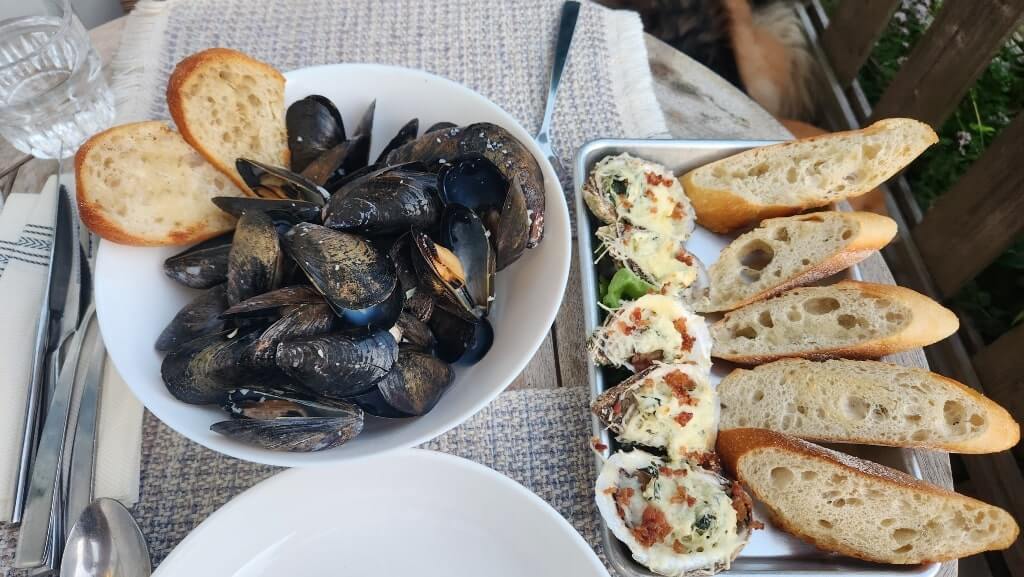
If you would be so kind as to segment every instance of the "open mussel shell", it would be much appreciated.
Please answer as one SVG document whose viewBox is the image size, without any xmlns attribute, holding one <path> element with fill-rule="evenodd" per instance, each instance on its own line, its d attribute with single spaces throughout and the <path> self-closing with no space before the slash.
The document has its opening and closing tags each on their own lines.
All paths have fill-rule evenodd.
<svg viewBox="0 0 1024 577">
<path fill-rule="evenodd" d="M 338 330 L 351 334 L 362 334 L 381 329 L 388 329 L 396 323 L 403 309 L 405 301 L 405 293 L 397 283 L 391 295 L 382 302 L 363 309 L 351 309 L 335 310 L 336 320 L 335 325 Z"/>
<path fill-rule="evenodd" d="M 436 243 L 424 232 L 413 230 L 411 234 L 411 255 L 414 267 L 420 280 L 420 288 L 437 299 L 457 314 L 469 320 L 475 319 L 479 313 L 466 287 L 466 271 L 458 257 L 448 249 Z"/>
<path fill-rule="evenodd" d="M 258 161 L 246 158 L 240 158 L 236 160 L 236 169 L 243 180 L 256 196 L 261 198 L 300 200 L 323 206 L 330 195 L 325 189 L 309 179 L 299 174 L 280 167 L 271 166 Z"/>
<path fill-rule="evenodd" d="M 443 215 L 440 230 L 440 243 L 446 247 L 459 259 L 465 272 L 466 288 L 473 304 L 474 316 L 486 316 L 494 297 L 494 284 L 496 265 L 495 253 L 488 236 L 488 232 L 480 219 L 472 210 L 460 205 L 452 204 L 447 207 Z"/>
<path fill-rule="evenodd" d="M 276 359 L 278 367 L 301 384 L 320 395 L 335 398 L 342 398 L 363 393 L 371 388 L 390 371 L 398 355 L 398 346 L 393 336 L 386 331 L 375 331 L 363 337 L 352 337 L 341 334 L 331 334 L 284 341 L 278 345 Z"/>
<path fill-rule="evenodd" d="M 452 122 L 442 121 L 434 124 L 428 127 L 424 133 L 425 134 L 439 130 L 450 129 L 458 126 Z"/>
<path fill-rule="evenodd" d="M 497 260 L 497 269 L 501 270 L 517 260 L 528 245 L 530 226 L 529 214 L 520 185 L 517 181 L 512 181 L 500 212 L 497 215 L 497 221 L 492 221 L 488 229 L 493 231 L 492 239 L 496 248 Z"/>
<path fill-rule="evenodd" d="M 215 197 L 210 200 L 222 210 L 239 218 L 245 211 L 258 211 L 266 213 L 274 222 L 287 222 L 293 225 L 299 222 L 314 222 L 320 219 L 321 207 L 308 201 L 285 199 L 274 199 L 243 197 Z"/>
<path fill-rule="evenodd" d="M 237 223 L 234 239 L 229 253 L 226 290 L 229 304 L 233 305 L 255 296 L 278 288 L 283 274 L 283 257 L 278 240 L 278 233 L 271 219 L 267 214 L 257 211 L 244 213 Z"/>
<path fill-rule="evenodd" d="M 362 430 L 364 422 L 364 412 L 358 406 L 348 402 L 328 399 L 308 399 L 288 392 L 269 389 L 242 389 L 229 392 L 223 406 L 234 419 L 213 424 L 211 430 L 246 443 L 267 449 L 297 452 L 319 451 L 339 446 L 357 436 Z"/>
<path fill-rule="evenodd" d="M 427 324 L 415 316 L 411 313 L 403 311 L 398 318 L 395 325 L 399 335 L 399 343 L 402 348 L 408 348 L 422 352 L 431 353 L 435 346 L 435 338 Z"/>
<path fill-rule="evenodd" d="M 454 375 L 450 366 L 432 355 L 408 349 L 403 349 L 393 370 L 377 386 L 386 404 L 401 413 L 416 416 L 425 414 L 434 407 L 452 381 Z"/>
<path fill-rule="evenodd" d="M 494 338 L 493 328 L 486 318 L 480 319 L 468 320 L 454 314 L 443 308 L 437 307 L 434 311 L 427 323 L 435 337 L 436 343 L 434 352 L 438 358 L 449 363 L 460 362 L 464 364 L 471 364 L 480 360 L 491 348 Z"/>
<path fill-rule="evenodd" d="M 322 299 L 316 304 L 301 304 L 288 307 L 279 318 L 260 333 L 259 338 L 254 342 L 250 353 L 257 364 L 276 365 L 276 357 L 277 347 L 282 341 L 303 337 L 327 334 L 336 328 L 337 318 L 331 309 Z"/>
<path fill-rule="evenodd" d="M 302 172 L 309 164 L 346 138 L 343 120 L 335 105 L 326 97 L 319 95 L 311 95 L 295 102 L 287 108 L 285 119 L 288 136 L 288 144 L 291 155 L 291 167 L 294 172 Z"/>
<path fill-rule="evenodd" d="M 222 284 L 206 290 L 183 307 L 170 322 L 161 333 L 156 342 L 155 347 L 157 351 L 166 352 L 174 349 L 187 342 L 206 334 L 218 332 L 224 328 L 224 322 L 220 315 L 227 307 L 226 286 Z"/>
<path fill-rule="evenodd" d="M 241 333 L 237 330 L 210 334 L 191 340 L 168 353 L 161 364 L 161 375 L 169 392 L 179 400 L 192 404 L 202 404 L 219 403 L 224 399 L 227 391 L 238 386 L 239 380 L 246 377 L 251 364 L 247 357 L 251 346 L 258 337 L 257 333 Z"/>
<path fill-rule="evenodd" d="M 222 283 L 227 279 L 228 257 L 231 248 L 234 231 L 206 240 L 166 259 L 164 263 L 164 272 L 170 278 L 190 288 L 206 289 Z"/>
<path fill-rule="evenodd" d="M 399 129 L 398 133 L 388 142 L 377 158 L 376 163 L 385 163 L 390 152 L 411 141 L 417 137 L 419 125 L 419 118 L 413 118 Z"/>
<path fill-rule="evenodd" d="M 362 237 L 307 223 L 300 223 L 281 238 L 286 253 L 298 263 L 313 285 L 339 315 L 348 310 L 358 310 L 370 308 L 391 297 L 398 282 L 394 265 L 386 255 Z"/>
<path fill-rule="evenodd" d="M 467 126 L 429 132 L 393 151 L 388 157 L 388 164 L 394 164 L 417 160 L 436 167 L 443 160 L 450 160 L 473 154 L 482 155 L 497 167 L 506 180 L 518 183 L 523 194 L 529 222 L 527 249 L 539 244 L 543 234 L 545 203 L 545 190 L 543 174 L 539 163 L 526 146 L 505 129 L 497 125 L 489 123 L 478 123 Z"/>
<path fill-rule="evenodd" d="M 400 287 L 405 291 L 409 291 L 415 289 L 419 283 L 417 275 L 412 261 L 411 252 L 411 233 L 405 233 L 396 238 L 392 243 L 387 252 L 389 257 L 395 265 Z"/>
<path fill-rule="evenodd" d="M 411 295 L 407 298 L 404 306 L 404 310 L 420 321 L 425 322 L 431 317 L 436 306 L 436 302 L 433 296 L 427 292 L 422 290 L 414 290 Z"/>
<path fill-rule="evenodd" d="M 436 176 L 430 173 L 396 169 L 373 174 L 348 183 L 334 194 L 324 210 L 324 225 L 337 230 L 349 231 L 371 236 L 385 236 L 397 234 L 413 228 L 430 229 L 435 228 L 440 215 L 440 204 L 436 195 Z"/>
<path fill-rule="evenodd" d="M 274 313 L 279 309 L 286 306 L 323 303 L 323 296 L 312 287 L 307 285 L 285 286 L 278 289 L 260 294 L 231 306 L 223 312 L 223 317 L 242 316 L 261 316 Z"/>
</svg>

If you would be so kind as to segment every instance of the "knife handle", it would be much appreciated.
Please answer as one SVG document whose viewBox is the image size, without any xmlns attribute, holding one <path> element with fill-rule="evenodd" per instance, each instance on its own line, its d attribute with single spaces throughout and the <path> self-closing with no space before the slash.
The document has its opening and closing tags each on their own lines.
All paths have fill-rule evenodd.
<svg viewBox="0 0 1024 577">
<path fill-rule="evenodd" d="M 21 450 L 19 460 L 14 497 L 14 505 L 10 521 L 16 524 L 21 522 L 27 495 L 29 475 L 39 429 L 43 393 L 47 376 L 47 340 L 49 329 L 49 319 L 48 295 L 44 294 L 41 310 L 37 327 L 32 363 L 31 376 L 26 404 Z"/>
</svg>

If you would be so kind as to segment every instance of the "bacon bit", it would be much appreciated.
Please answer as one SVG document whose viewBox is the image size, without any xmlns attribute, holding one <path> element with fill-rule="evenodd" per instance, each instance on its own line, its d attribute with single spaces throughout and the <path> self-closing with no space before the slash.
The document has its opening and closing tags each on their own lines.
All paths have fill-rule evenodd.
<svg viewBox="0 0 1024 577">
<path fill-rule="evenodd" d="M 677 486 L 675 494 L 671 497 L 670 502 L 673 504 L 685 504 L 689 507 L 694 507 L 696 500 L 694 497 L 688 495 L 684 487 L 680 486 Z"/>
<path fill-rule="evenodd" d="M 673 552 L 677 554 L 682 554 L 686 552 L 686 548 L 679 540 L 675 540 L 672 546 Z"/>
<path fill-rule="evenodd" d="M 712 452 L 702 452 L 698 451 L 688 452 L 682 452 L 682 457 L 686 460 L 696 464 L 703 468 L 716 472 L 721 472 L 721 465 L 717 455 Z"/>
<path fill-rule="evenodd" d="M 690 421 L 693 417 L 693 414 L 688 412 L 681 412 L 675 417 L 675 421 L 681 426 L 685 427 Z"/>
<path fill-rule="evenodd" d="M 696 383 L 685 373 L 682 370 L 676 369 L 663 376 L 664 381 L 672 390 L 677 397 L 684 398 L 690 397 L 688 393 L 696 388 Z"/>
<path fill-rule="evenodd" d="M 653 365 L 654 362 L 662 360 L 664 356 L 664 352 L 660 350 L 647 353 L 636 353 L 631 358 L 631 363 L 637 372 L 643 371 Z"/>
<path fill-rule="evenodd" d="M 688 252 L 684 250 L 679 250 L 675 255 L 676 260 L 690 266 L 694 265 L 693 257 Z"/>
<path fill-rule="evenodd" d="M 628 508 L 629 502 L 635 492 L 632 488 L 627 487 L 619 489 L 613 488 L 611 493 L 610 493 L 614 501 L 617 513 L 620 518 L 625 519 L 624 508 Z"/>
<path fill-rule="evenodd" d="M 660 542 L 671 533 L 671 528 L 663 512 L 652 505 L 647 505 L 642 514 L 642 520 L 640 525 L 631 529 L 633 535 L 641 545 L 648 548 L 655 544 Z"/>
<path fill-rule="evenodd" d="M 625 335 L 630 335 L 635 331 L 635 327 L 620 320 L 617 325 L 620 331 Z"/>
<path fill-rule="evenodd" d="M 660 476 L 675 477 L 684 477 L 688 475 L 688 470 L 684 468 L 680 469 L 673 469 L 663 466 L 659 468 L 659 472 Z"/>
<path fill-rule="evenodd" d="M 613 415 L 619 415 L 623 412 L 622 411 L 621 401 L 618 400 L 613 404 L 612 409 Z"/>
<path fill-rule="evenodd" d="M 608 446 L 600 441 L 597 437 L 592 437 L 591 442 L 592 446 L 594 450 L 599 452 L 603 452 L 608 449 Z"/>
<path fill-rule="evenodd" d="M 641 323 L 642 319 L 642 310 L 639 308 L 634 308 L 630 314 L 630 320 L 635 324 Z"/>
<path fill-rule="evenodd" d="M 617 487 L 612 486 L 607 488 L 603 491 L 604 494 L 609 495 L 614 495 L 617 491 Z"/>
<path fill-rule="evenodd" d="M 730 490 L 730 494 L 732 498 L 732 506 L 736 512 L 737 516 L 740 522 L 752 520 L 752 501 L 748 494 L 744 491 L 738 482 L 733 481 Z M 750 524 L 753 528 L 763 528 L 763 524 L 754 521 Z M 755 526 L 760 524 L 760 527 Z"/>
<path fill-rule="evenodd" d="M 648 172 L 645 175 L 646 182 L 650 185 L 655 186 L 660 185 L 667 186 L 671 186 L 675 180 L 663 177 L 659 174 Z"/>
<path fill-rule="evenodd" d="M 670 217 L 674 220 L 683 220 L 686 216 L 686 210 L 684 206 L 680 203 L 676 202 Z"/>
<path fill-rule="evenodd" d="M 621 206 L 625 209 L 628 210 L 632 209 L 633 205 L 633 203 L 627 199 L 621 197 L 620 202 Z"/>
<path fill-rule="evenodd" d="M 695 339 L 688 333 L 687 328 L 686 319 L 682 317 L 673 320 L 673 325 L 676 330 L 682 337 L 681 350 L 688 352 L 692 349 Z"/>
<path fill-rule="evenodd" d="M 647 188 L 644 192 L 644 197 L 647 198 L 652 201 L 656 201 L 658 199 L 657 198 L 653 190 L 649 188 Z"/>
</svg>

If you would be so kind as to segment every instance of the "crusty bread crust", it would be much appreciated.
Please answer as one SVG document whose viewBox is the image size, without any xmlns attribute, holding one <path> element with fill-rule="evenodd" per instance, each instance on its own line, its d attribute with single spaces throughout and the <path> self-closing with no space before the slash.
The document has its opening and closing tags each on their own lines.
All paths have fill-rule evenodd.
<svg viewBox="0 0 1024 577">
<path fill-rule="evenodd" d="M 225 165 L 214 152 L 208 149 L 191 129 L 186 112 L 187 103 L 183 88 L 203 66 L 214 62 L 235 60 L 247 66 L 256 66 L 269 76 L 276 78 L 282 86 L 282 92 L 286 79 L 277 69 L 242 52 L 226 48 L 212 48 L 194 54 L 180 61 L 170 76 L 166 92 L 166 98 L 170 114 L 183 138 L 199 152 L 215 167 L 230 178 L 241 189 L 251 195 L 251 191 L 239 174 L 234 165 Z M 290 161 L 287 147 L 280 166 L 287 167 Z"/>
<path fill-rule="evenodd" d="M 835 541 L 825 542 L 815 539 L 802 527 L 790 521 L 785 512 L 772 506 L 771 496 L 755 490 L 744 478 L 742 462 L 745 457 L 763 449 L 774 449 L 800 456 L 810 461 L 823 462 L 843 469 L 852 475 L 879 486 L 883 491 L 887 488 L 899 488 L 970 504 L 977 507 L 995 508 L 983 502 L 926 482 L 899 471 L 865 460 L 827 449 L 811 443 L 769 430 L 744 428 L 720 431 L 717 442 L 717 450 L 723 466 L 749 490 L 768 509 L 773 525 L 821 549 L 869 561 L 893 563 L 892 558 L 882 558 L 860 550 L 845 546 Z M 1019 534 L 1019 528 L 1007 512 L 1000 510 L 1014 525 L 1014 531 L 1004 539 L 993 543 L 987 550 L 1005 549 L 1013 544 Z M 948 555 L 918 560 L 919 563 L 941 562 L 958 558 L 956 552 L 950 551 Z"/>
<path fill-rule="evenodd" d="M 904 287 L 848 280 L 833 284 L 831 288 L 855 288 L 867 296 L 891 299 L 902 303 L 912 311 L 911 323 L 898 333 L 882 338 L 863 342 L 852 346 L 824 348 L 797 353 L 759 354 L 733 354 L 712 348 L 712 356 L 743 365 L 757 365 L 788 357 L 797 357 L 815 360 L 823 360 L 835 358 L 866 359 L 875 359 L 891 354 L 932 344 L 955 333 L 959 327 L 959 320 L 953 312 L 920 293 Z M 717 329 L 723 326 L 729 315 L 744 309 L 737 309 L 712 326 L 712 337 Z"/>
<path fill-rule="evenodd" d="M 680 180 L 695 209 L 698 224 L 716 233 L 725 233 L 753 225 L 764 219 L 797 214 L 806 210 L 827 205 L 840 199 L 859 196 L 875 188 L 880 183 L 866 183 L 862 188 L 851 188 L 837 198 L 822 198 L 795 204 L 763 204 L 724 188 L 711 188 L 697 184 L 695 179 L 698 172 L 718 163 L 729 163 L 731 156 L 687 172 Z M 780 156 L 790 154 L 789 149 L 801 143 L 841 139 L 880 132 L 895 126 L 912 124 L 916 127 L 926 128 L 923 124 L 909 119 L 893 118 L 881 120 L 863 129 L 838 132 L 772 145 L 767 147 Z M 909 164 L 921 151 L 909 151 L 902 155 L 900 165 Z M 937 135 L 928 128 L 927 140 L 929 145 L 938 141 Z"/>
<path fill-rule="evenodd" d="M 876 361 L 831 361 L 836 362 L 865 363 L 897 373 L 910 371 L 922 374 L 946 387 L 953 389 L 977 402 L 985 412 L 988 425 L 982 434 L 970 439 L 954 441 L 931 437 L 926 440 L 914 440 L 910 438 L 897 443 L 885 438 L 853 435 L 838 437 L 809 433 L 789 434 L 808 441 L 834 443 L 862 444 L 940 450 L 968 454 L 982 454 L 1008 450 L 1020 441 L 1020 428 L 1008 411 L 973 388 L 945 376 L 922 369 Z M 784 359 L 749 369 L 736 368 L 718 384 L 719 391 L 724 390 L 753 372 L 769 371 L 776 367 L 780 370 L 796 369 L 818 375 L 821 363 L 792 359 Z M 787 382 L 786 387 L 795 387 L 800 385 Z M 744 407 L 740 405 L 737 409 L 742 415 Z M 850 389 L 850 394 L 856 394 L 856 390 Z"/>
<path fill-rule="evenodd" d="M 802 273 L 784 280 L 777 285 L 762 291 L 738 302 L 730 303 L 726 306 L 721 303 L 709 303 L 696 306 L 697 312 L 717 312 L 736 309 L 751 303 L 780 294 L 792 288 L 805 285 L 838 273 L 862 261 L 888 244 L 897 232 L 896 222 L 888 217 L 867 212 L 841 212 L 842 217 L 855 221 L 858 225 L 858 234 L 844 248 L 830 257 Z"/>
<path fill-rule="evenodd" d="M 166 237 L 159 238 L 142 236 L 128 232 L 121 226 L 108 218 L 105 212 L 97 203 L 88 178 L 84 178 L 84 167 L 94 148 L 104 142 L 111 136 L 121 133 L 130 134 L 143 125 L 159 125 L 159 129 L 168 133 L 174 132 L 160 121 L 151 121 L 140 123 L 131 123 L 112 127 L 91 137 L 80 147 L 75 156 L 74 163 L 76 183 L 76 201 L 80 217 L 89 229 L 102 238 L 121 244 L 137 246 L 151 246 L 182 245 L 200 242 L 226 232 L 230 227 L 213 228 L 203 223 L 194 223 L 169 231 Z"/>
</svg>

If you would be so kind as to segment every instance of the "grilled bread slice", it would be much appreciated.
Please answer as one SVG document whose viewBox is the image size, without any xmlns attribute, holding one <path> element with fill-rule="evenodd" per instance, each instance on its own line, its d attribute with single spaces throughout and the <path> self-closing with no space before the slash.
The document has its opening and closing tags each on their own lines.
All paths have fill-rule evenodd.
<svg viewBox="0 0 1024 577">
<path fill-rule="evenodd" d="M 795 288 L 769 299 L 753 303 L 728 313 L 711 327 L 713 344 L 712 356 L 743 364 L 760 364 L 786 357 L 800 357 L 820 360 L 831 358 L 873 358 L 934 343 L 954 333 L 959 325 L 957 317 L 950 311 L 923 295 L 903 287 L 843 280 L 831 286 Z"/>
<path fill-rule="evenodd" d="M 896 174 L 937 140 L 937 135 L 928 125 L 911 119 L 893 118 L 879 121 L 863 129 L 829 134 L 749 150 L 692 170 L 681 179 L 686 193 L 694 206 L 699 224 L 715 232 L 727 232 L 753 224 L 766 218 L 790 215 L 866 193 Z"/>
<path fill-rule="evenodd" d="M 963 384 L 926 370 L 873 361 L 839 360 L 816 362 L 799 359 L 784 359 L 748 370 L 735 369 L 717 387 L 722 407 L 721 428 L 726 429 L 752 427 L 769 429 L 813 441 L 927 448 L 963 453 L 988 453 L 1006 450 L 1016 445 L 1020 437 L 1019 426 L 1005 409 Z"/>
<path fill-rule="evenodd" d="M 708 299 L 695 305 L 699 313 L 730 310 L 837 273 L 862 260 L 888 243 L 896 234 L 896 222 L 887 217 L 865 212 L 817 212 L 809 214 L 765 220 L 759 227 L 740 236 L 724 249 L 709 270 L 710 288 Z"/>
<path fill-rule="evenodd" d="M 243 192 L 209 163 L 178 134 L 162 122 L 150 121 L 118 126 L 95 135 L 82 145 L 75 158 L 78 206 L 82 220 L 97 235 L 117 243 L 133 245 L 177 245 L 194 243 L 223 233 L 234 228 L 235 219 L 212 203 L 210 199 L 217 196 L 242 196 Z"/>
<path fill-rule="evenodd" d="M 243 190 L 249 190 L 235 168 L 236 159 L 244 157 L 274 166 L 288 167 L 290 155 L 287 143 L 284 97 L 285 79 L 277 70 L 238 51 L 222 48 L 213 48 L 195 54 L 181 61 L 170 77 L 167 89 L 167 100 L 170 113 L 183 137 L 219 170 L 228 176 Z"/>
<path fill-rule="evenodd" d="M 776 526 L 822 549 L 870 561 L 898 564 L 914 564 L 950 560 L 989 550 L 1006 549 L 1016 540 L 1019 530 L 1012 516 L 1004 510 L 925 482 L 893 469 L 823 448 L 805 441 L 763 429 L 733 429 L 720 431 L 717 445 L 723 464 L 767 509 Z"/>
</svg>

